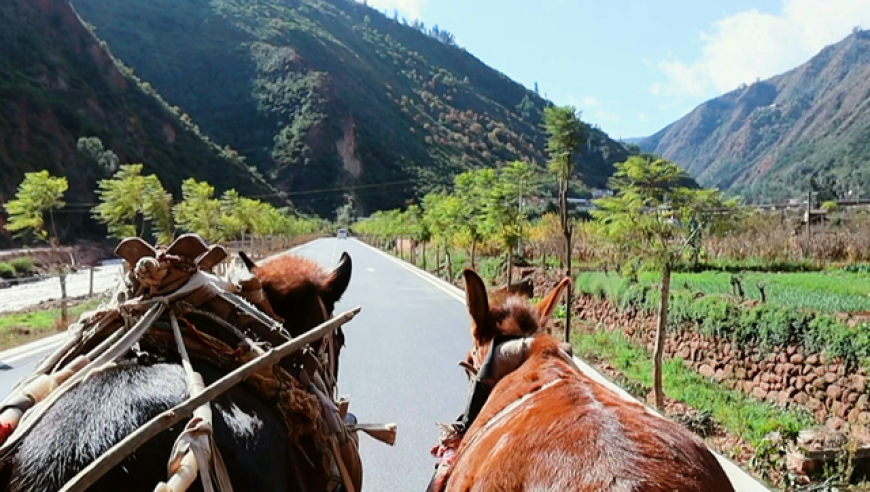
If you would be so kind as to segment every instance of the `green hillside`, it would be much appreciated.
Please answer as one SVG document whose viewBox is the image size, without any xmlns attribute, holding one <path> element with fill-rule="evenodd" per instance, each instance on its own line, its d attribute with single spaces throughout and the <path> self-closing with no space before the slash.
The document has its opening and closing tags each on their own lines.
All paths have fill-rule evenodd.
<svg viewBox="0 0 870 492">
<path fill-rule="evenodd" d="M 0 5 L 0 177 L 0 204 L 12 197 L 25 172 L 47 169 L 53 174 L 68 177 L 71 186 L 65 200 L 74 205 L 61 216 L 67 236 L 80 235 L 82 225 L 97 231 L 85 204 L 95 202 L 95 181 L 108 176 L 108 172 L 78 154 L 76 147 L 80 137 L 97 137 L 124 162 L 144 162 L 148 173 L 156 173 L 168 189 L 178 192 L 183 179 L 191 176 L 211 182 L 220 189 L 235 188 L 247 195 L 275 195 L 276 190 L 257 177 L 230 151 L 221 149 L 204 138 L 193 123 L 174 114 L 147 85 L 143 86 L 112 58 L 107 50 L 84 25 L 68 2 L 61 0 L 26 1 L 22 0 L 4 0 Z"/>
<path fill-rule="evenodd" d="M 438 186 L 449 185 L 455 172 L 517 159 L 545 162 L 545 137 L 541 128 L 541 111 L 547 101 L 452 44 L 449 33 L 412 27 L 352 0 L 74 0 L 75 5 L 119 57 L 159 91 L 168 101 L 193 117 L 217 142 L 234 147 L 299 206 L 328 216 L 351 195 L 362 212 L 402 206 L 407 200 Z M 612 164 L 626 159 L 628 151 L 596 129 L 580 161 L 588 185 L 603 186 L 612 171 Z"/>
</svg>

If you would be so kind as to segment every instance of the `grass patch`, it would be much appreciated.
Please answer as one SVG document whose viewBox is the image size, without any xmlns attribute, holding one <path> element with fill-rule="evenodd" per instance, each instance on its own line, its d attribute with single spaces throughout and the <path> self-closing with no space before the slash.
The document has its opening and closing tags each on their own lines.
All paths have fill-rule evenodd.
<svg viewBox="0 0 870 492">
<path fill-rule="evenodd" d="M 36 268 L 35 263 L 33 259 L 29 257 L 22 257 L 10 260 L 9 264 L 15 271 L 18 276 L 27 276 L 32 275 L 36 273 Z"/>
<path fill-rule="evenodd" d="M 705 263 L 693 264 L 682 263 L 675 266 L 675 271 L 688 272 L 716 271 L 733 273 L 748 272 L 808 272 L 819 271 L 823 269 L 822 265 L 816 262 L 809 260 L 769 260 L 761 258 L 750 258 L 738 260 L 725 258 L 710 261 Z"/>
<path fill-rule="evenodd" d="M 66 328 L 58 325 L 62 310 L 56 308 L 0 316 L 0 351 L 45 337 L 62 331 Z M 71 322 L 77 320 L 82 313 L 97 308 L 102 300 L 101 298 L 95 298 L 69 308 L 69 318 Z"/>
<path fill-rule="evenodd" d="M 706 380 L 680 360 L 668 360 L 664 367 L 664 391 L 668 396 L 682 401 L 700 411 L 709 411 L 715 420 L 730 432 L 739 435 L 756 447 L 769 432 L 778 431 L 788 435 L 794 435 L 801 430 L 814 425 L 812 417 L 806 412 L 778 408 L 768 403 L 760 402 L 739 391 L 729 389 L 723 385 Z M 624 334 L 617 332 L 596 331 L 577 333 L 573 340 L 574 349 L 580 358 L 601 359 L 613 365 L 630 380 L 652 387 L 653 367 L 652 357 L 641 347 L 631 342 Z"/>
<path fill-rule="evenodd" d="M 870 311 L 870 275 L 833 270 L 824 272 L 776 273 L 750 273 L 734 274 L 718 271 L 710 271 L 698 273 L 675 273 L 672 277 L 672 292 L 676 294 L 682 292 L 702 293 L 706 295 L 717 294 L 729 294 L 733 293 L 732 280 L 735 276 L 741 280 L 746 299 L 762 300 L 760 285 L 764 287 L 767 302 L 772 305 L 790 308 L 809 309 L 824 313 L 853 312 Z M 598 295 L 603 293 L 612 298 L 618 298 L 623 280 L 622 276 L 600 272 L 585 272 L 578 276 L 577 285 L 581 292 Z M 641 284 L 651 286 L 660 284 L 660 275 L 656 272 L 644 272 L 638 277 Z"/>
</svg>

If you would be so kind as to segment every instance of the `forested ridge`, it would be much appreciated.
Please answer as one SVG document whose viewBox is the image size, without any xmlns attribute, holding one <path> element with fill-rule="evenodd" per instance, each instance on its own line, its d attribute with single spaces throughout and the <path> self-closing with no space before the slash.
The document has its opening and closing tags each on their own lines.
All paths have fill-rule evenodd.
<svg viewBox="0 0 870 492">
<path fill-rule="evenodd" d="M 363 4 L 348 0 L 240 1 L 153 0 L 148 2 L 125 0 L 75 0 L 76 7 L 121 58 L 221 144 L 232 146 L 301 208 L 328 216 L 351 197 L 360 213 L 400 206 L 434 189 L 449 187 L 454 175 L 472 168 L 489 167 L 516 160 L 546 161 L 545 137 L 541 125 L 541 111 L 548 103 L 544 98 L 491 68 L 457 45 L 447 30 L 387 16 Z M 628 150 L 596 129 L 590 129 L 590 140 L 577 161 L 587 186 L 604 186 L 616 163 L 626 159 Z"/>
<path fill-rule="evenodd" d="M 207 139 L 194 123 L 176 113 L 146 84 L 141 82 L 111 56 L 107 46 L 94 37 L 67 2 L 60 0 L 29 1 L 9 0 L 0 3 L 0 176 L 0 203 L 8 201 L 27 172 L 45 169 L 56 175 L 68 176 L 70 184 L 67 200 L 70 204 L 94 203 L 97 180 L 111 175 L 112 170 L 79 151 L 79 141 L 84 138 L 112 152 L 117 159 L 110 167 L 122 162 L 142 162 L 147 172 L 156 172 L 171 191 L 179 193 L 182 180 L 189 177 L 212 181 L 220 190 L 235 188 L 247 195 L 268 195 L 280 202 L 275 189 L 252 173 L 232 150 L 223 148 Z M 88 208 L 71 206 L 62 215 L 64 227 L 70 232 L 88 232 Z"/>
</svg>

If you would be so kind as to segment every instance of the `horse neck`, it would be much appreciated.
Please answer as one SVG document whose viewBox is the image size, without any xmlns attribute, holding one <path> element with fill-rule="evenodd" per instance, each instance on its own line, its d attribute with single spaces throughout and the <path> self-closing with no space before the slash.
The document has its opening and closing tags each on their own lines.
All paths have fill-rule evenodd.
<svg viewBox="0 0 870 492">
<path fill-rule="evenodd" d="M 467 441 L 487 426 L 495 419 L 509 418 L 508 413 L 519 411 L 526 400 L 543 391 L 549 391 L 556 383 L 586 380 L 568 360 L 568 356 L 560 349 L 557 341 L 546 335 L 539 335 L 531 347 L 528 358 L 515 370 L 496 384 L 486 404 L 465 437 Z"/>
</svg>

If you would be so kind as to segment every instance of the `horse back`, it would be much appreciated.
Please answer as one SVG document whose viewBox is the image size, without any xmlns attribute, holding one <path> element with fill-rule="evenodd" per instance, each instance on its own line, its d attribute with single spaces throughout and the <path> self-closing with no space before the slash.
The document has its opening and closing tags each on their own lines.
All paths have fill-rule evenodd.
<svg viewBox="0 0 870 492">
<path fill-rule="evenodd" d="M 446 487 L 447 491 L 534 491 L 611 492 L 623 491 L 642 492 L 725 492 L 734 490 L 715 457 L 701 441 L 679 425 L 654 414 L 639 404 L 628 401 L 573 369 L 550 347 L 544 349 L 536 342 L 529 360 L 516 371 L 498 383 L 480 415 L 468 432 L 460 448 Z M 512 410 L 506 410 L 527 395 L 531 395 Z"/>
<path fill-rule="evenodd" d="M 124 365 L 99 372 L 60 398 L 47 412 L 2 464 L 1 490 L 13 492 L 50 492 L 58 490 L 82 469 L 126 436 L 160 413 L 182 402 L 188 395 L 184 370 L 177 364 Z M 235 489 L 283 492 L 288 489 L 286 430 L 270 408 L 243 387 L 236 387 L 213 402 L 214 435 Z M 149 441 L 99 480 L 89 491 L 151 492 L 158 482 L 167 478 L 167 464 L 174 441 L 183 428 L 181 423 Z M 208 381 L 220 376 L 213 367 L 196 367 Z M 190 490 L 197 492 L 203 490 L 198 480 Z"/>
</svg>

